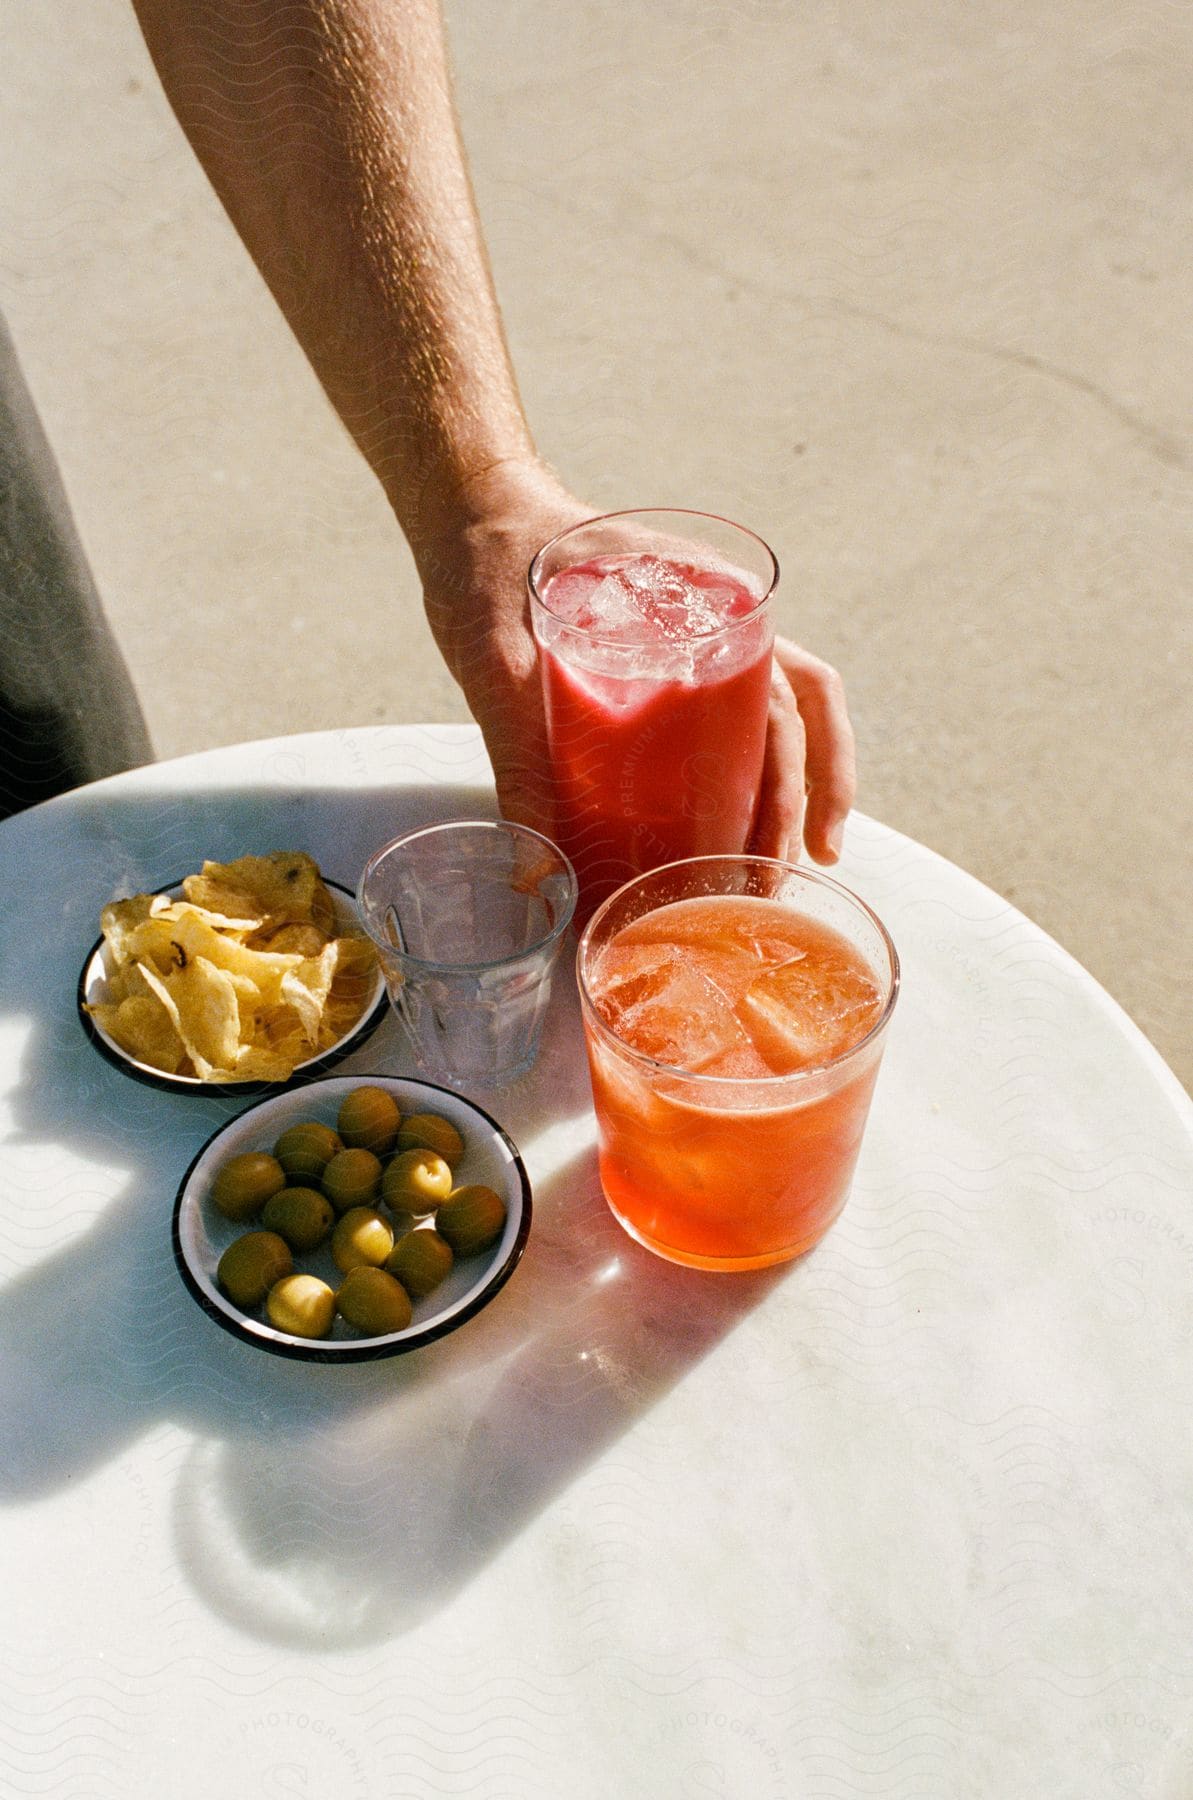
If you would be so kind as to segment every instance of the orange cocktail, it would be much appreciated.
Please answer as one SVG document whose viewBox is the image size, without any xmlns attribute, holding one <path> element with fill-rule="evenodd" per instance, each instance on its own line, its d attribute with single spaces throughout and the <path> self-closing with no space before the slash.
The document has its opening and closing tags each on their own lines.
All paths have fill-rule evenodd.
<svg viewBox="0 0 1193 1800">
<path fill-rule="evenodd" d="M 898 984 L 897 954 L 877 916 L 845 888 L 824 876 L 766 859 L 744 856 L 693 858 L 631 881 L 595 915 L 581 942 L 579 971 L 598 1130 L 602 1186 L 613 1212 L 636 1239 L 670 1260 L 711 1269 L 745 1269 L 790 1259 L 816 1243 L 844 1205 L 860 1145 Z"/>
</svg>

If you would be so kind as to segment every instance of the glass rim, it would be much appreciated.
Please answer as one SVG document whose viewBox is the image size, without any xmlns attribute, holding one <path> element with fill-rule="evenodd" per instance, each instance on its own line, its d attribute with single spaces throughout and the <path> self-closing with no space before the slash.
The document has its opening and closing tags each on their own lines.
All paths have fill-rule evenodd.
<svg viewBox="0 0 1193 1800">
<path fill-rule="evenodd" d="M 836 878 L 785 860 L 743 852 L 681 859 L 633 877 L 604 901 L 584 928 L 578 946 L 576 971 L 583 1016 L 635 1064 L 660 1075 L 724 1089 L 745 1088 L 752 1092 L 764 1092 L 840 1070 L 880 1036 L 889 1022 L 900 990 L 901 966 L 897 948 L 885 924 L 864 899 Z M 880 1015 L 862 1038 L 838 1055 L 785 1073 L 762 1076 L 714 1075 L 682 1068 L 652 1057 L 628 1044 L 600 1015 L 589 992 L 586 978 L 593 934 L 614 903 L 633 888 L 663 874 L 682 869 L 694 869 L 712 863 L 764 866 L 831 890 L 849 902 L 876 927 L 890 962 L 889 987 Z M 687 898 L 733 896 L 691 895 Z"/>
<path fill-rule="evenodd" d="M 770 576 L 763 593 L 749 611 L 710 631 L 692 633 L 684 642 L 707 643 L 756 620 L 774 596 L 780 577 L 780 567 L 775 552 L 757 532 L 721 515 L 691 508 L 651 507 L 616 510 L 578 521 L 557 533 L 536 551 L 528 567 L 526 580 L 532 608 L 538 607 L 560 626 L 578 632 L 586 642 L 623 650 L 636 648 L 622 639 L 606 637 L 569 623 L 553 612 L 539 589 L 538 576 L 543 558 L 566 538 L 577 532 L 615 521 L 663 517 L 712 521 L 753 541 L 763 552 L 770 565 Z"/>
<path fill-rule="evenodd" d="M 571 924 L 578 899 L 579 885 L 573 864 L 557 844 L 533 828 L 505 820 L 469 819 L 445 821 L 417 828 L 382 845 L 368 858 L 357 884 L 355 898 L 361 922 L 372 943 L 420 970 L 448 975 L 473 975 L 511 966 L 550 950 Z M 408 847 L 420 839 L 460 831 L 482 831 L 539 843 L 555 857 L 568 884 L 568 900 L 550 931 L 519 950 L 500 956 L 469 962 L 441 961 L 419 956 L 380 936 L 372 928 L 364 896 L 365 885 L 375 868 L 390 852 Z"/>
</svg>

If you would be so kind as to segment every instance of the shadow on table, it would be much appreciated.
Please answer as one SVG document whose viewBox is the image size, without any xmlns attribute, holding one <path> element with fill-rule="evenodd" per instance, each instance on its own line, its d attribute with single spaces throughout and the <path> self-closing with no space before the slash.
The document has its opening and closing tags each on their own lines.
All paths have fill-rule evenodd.
<svg viewBox="0 0 1193 1800">
<path fill-rule="evenodd" d="M 362 1644 L 409 1629 L 453 1596 L 577 1475 L 628 1429 L 759 1300 L 775 1272 L 731 1279 L 675 1269 L 628 1241 L 604 1206 L 591 1150 L 541 1187 L 535 1213 L 553 1216 L 559 1235 L 545 1248 L 532 1242 L 518 1273 L 499 1301 L 457 1336 L 385 1373 L 341 1418 L 294 1417 L 293 1430 L 272 1439 L 198 1446 L 183 1469 L 176 1492 L 179 1555 L 199 1592 L 245 1632 L 294 1645 Z"/>
<path fill-rule="evenodd" d="M 0 1030 L 21 1016 L 34 1021 L 9 1104 L 13 1120 L 0 1234 L 27 1269 L 0 1298 L 0 1503 L 36 1500 L 114 1458 L 158 1426 L 179 1427 L 193 1438 L 174 1480 L 177 1565 L 210 1607 L 262 1640 L 312 1647 L 380 1642 L 409 1628 L 452 1596 L 757 1304 L 775 1272 L 726 1279 L 670 1267 L 628 1240 L 605 1208 L 590 1147 L 553 1173 L 535 1170 L 535 1141 L 550 1127 L 574 1118 L 577 1142 L 589 1142 L 589 1098 L 572 983 L 559 984 L 537 1070 L 501 1095 L 478 1096 L 519 1141 L 535 1175 L 535 1228 L 520 1269 L 496 1301 L 459 1333 L 408 1357 L 345 1367 L 283 1362 L 228 1337 L 189 1300 L 172 1265 L 168 1229 L 177 1183 L 195 1151 L 243 1102 L 168 1094 L 134 1083 L 95 1054 L 74 1016 L 75 980 L 107 897 L 166 882 L 202 859 L 274 847 L 308 847 L 330 874 L 350 885 L 375 844 L 435 817 L 491 814 L 492 797 L 426 787 L 393 793 L 242 790 L 81 806 L 93 839 L 80 853 L 77 796 L 71 832 L 44 832 L 18 891 L 6 869 L 4 885 L 30 926 L 27 954 L 8 962 L 0 987 Z M 395 1022 L 391 1020 L 337 1072 L 411 1071 Z M 103 1200 L 123 1180 L 122 1198 Z"/>
</svg>

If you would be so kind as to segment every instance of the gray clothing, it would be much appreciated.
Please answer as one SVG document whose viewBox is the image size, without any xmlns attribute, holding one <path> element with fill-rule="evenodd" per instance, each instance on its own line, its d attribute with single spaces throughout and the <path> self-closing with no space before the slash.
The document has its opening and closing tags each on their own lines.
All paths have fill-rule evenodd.
<svg viewBox="0 0 1193 1800">
<path fill-rule="evenodd" d="M 108 627 L 56 464 L 22 375 L 9 334 L 0 317 L 0 820 L 67 789 L 154 760 L 144 720 L 126 667 Z"/>
</svg>

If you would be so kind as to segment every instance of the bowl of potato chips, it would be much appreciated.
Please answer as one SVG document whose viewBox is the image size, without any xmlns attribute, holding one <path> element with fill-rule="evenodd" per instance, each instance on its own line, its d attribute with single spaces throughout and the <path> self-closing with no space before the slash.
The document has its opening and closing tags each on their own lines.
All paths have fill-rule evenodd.
<svg viewBox="0 0 1193 1800">
<path fill-rule="evenodd" d="M 100 1053 L 134 1078 L 173 1090 L 245 1094 L 307 1081 L 360 1045 L 388 1008 L 385 985 L 372 944 L 360 926 L 351 892 L 326 879 L 307 853 L 277 851 L 204 866 L 159 892 L 113 900 L 101 911 L 101 936 L 86 958 L 78 985 L 78 1011 L 85 1030 Z"/>
</svg>

